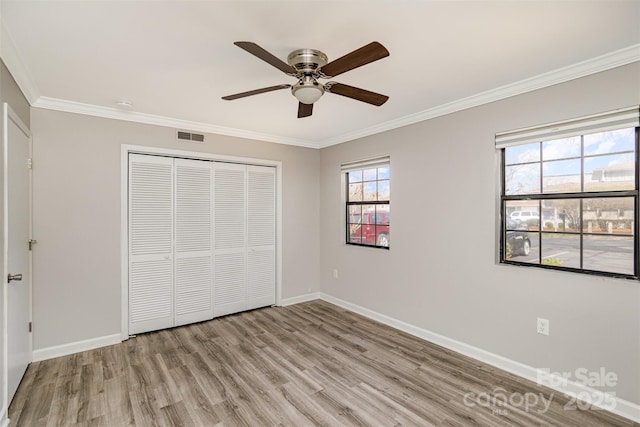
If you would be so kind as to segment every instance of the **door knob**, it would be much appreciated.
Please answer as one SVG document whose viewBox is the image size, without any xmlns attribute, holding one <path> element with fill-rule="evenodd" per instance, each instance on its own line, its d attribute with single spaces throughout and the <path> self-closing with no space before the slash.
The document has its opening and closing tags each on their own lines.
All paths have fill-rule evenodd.
<svg viewBox="0 0 640 427">
<path fill-rule="evenodd" d="M 14 274 L 16 275 L 8 274 L 8 283 L 10 283 L 12 281 L 21 281 L 22 279 L 22 275 L 21 273 L 19 274 Z"/>
</svg>

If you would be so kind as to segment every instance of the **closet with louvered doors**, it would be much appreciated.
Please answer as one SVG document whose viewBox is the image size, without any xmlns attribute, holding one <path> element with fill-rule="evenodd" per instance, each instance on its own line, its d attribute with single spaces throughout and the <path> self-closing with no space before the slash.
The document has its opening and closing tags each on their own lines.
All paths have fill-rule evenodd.
<svg viewBox="0 0 640 427">
<path fill-rule="evenodd" d="M 258 166 L 137 154 L 129 154 L 129 333 L 134 334 L 206 320 L 222 315 L 275 304 L 275 167 Z"/>
</svg>

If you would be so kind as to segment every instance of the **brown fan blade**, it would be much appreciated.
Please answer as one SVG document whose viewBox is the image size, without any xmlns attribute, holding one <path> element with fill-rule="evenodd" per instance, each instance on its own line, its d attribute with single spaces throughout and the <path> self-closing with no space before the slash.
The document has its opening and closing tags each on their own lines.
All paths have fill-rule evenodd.
<svg viewBox="0 0 640 427">
<path fill-rule="evenodd" d="M 288 84 L 280 84 L 282 85 L 273 86 L 254 90 L 235 94 L 222 97 L 223 100 L 233 100 L 245 97 L 263 93 L 283 89 L 292 87 Z"/>
<path fill-rule="evenodd" d="M 328 82 L 325 86 L 325 90 L 331 93 L 340 95 L 371 104 L 376 106 L 380 106 L 386 102 L 390 97 L 384 95 L 347 85 L 334 82 Z"/>
<path fill-rule="evenodd" d="M 286 63 L 275 56 L 258 45 L 252 42 L 240 41 L 234 43 L 235 45 L 241 48 L 262 60 L 277 68 L 287 74 L 295 75 L 296 71 L 292 66 Z"/>
<path fill-rule="evenodd" d="M 298 113 L 298 118 L 302 118 L 307 117 L 312 115 L 313 105 L 314 104 L 305 104 L 300 102 L 299 104 Z"/>
<path fill-rule="evenodd" d="M 335 60 L 334 60 L 320 68 L 320 72 L 327 77 L 334 77 L 338 75 L 367 64 L 383 58 L 389 56 L 389 51 L 381 44 L 375 41 Z"/>
</svg>

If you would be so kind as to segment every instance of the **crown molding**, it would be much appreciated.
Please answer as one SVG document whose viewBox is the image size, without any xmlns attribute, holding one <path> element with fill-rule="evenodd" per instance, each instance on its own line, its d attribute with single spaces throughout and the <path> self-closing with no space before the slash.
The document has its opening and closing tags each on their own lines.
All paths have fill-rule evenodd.
<svg viewBox="0 0 640 427">
<path fill-rule="evenodd" d="M 12 75 L 17 84 L 25 96 L 28 102 L 32 105 L 40 97 L 40 93 L 23 61 L 22 60 L 9 33 L 5 30 L 5 25 L 0 17 L 0 55 L 5 65 Z"/>
<path fill-rule="evenodd" d="M 100 106 L 61 99 L 41 96 L 36 102 L 32 103 L 32 107 L 99 117 L 174 128 L 248 139 L 309 148 L 319 148 L 317 142 L 239 129 L 198 122 L 167 117 Z"/>
<path fill-rule="evenodd" d="M 509 84 L 416 113 L 353 132 L 348 133 L 321 141 L 318 148 L 323 148 L 372 135 L 445 115 L 507 98 L 593 74 L 640 61 L 640 43 L 597 57 L 513 83 Z"/>
</svg>

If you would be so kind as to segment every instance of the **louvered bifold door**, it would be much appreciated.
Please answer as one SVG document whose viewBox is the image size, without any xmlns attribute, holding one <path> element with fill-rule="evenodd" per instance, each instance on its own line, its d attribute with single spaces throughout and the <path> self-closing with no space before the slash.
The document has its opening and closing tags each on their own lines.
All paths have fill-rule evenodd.
<svg viewBox="0 0 640 427">
<path fill-rule="evenodd" d="M 215 162 L 214 167 L 214 315 L 219 316 L 244 310 L 246 306 L 246 165 L 241 165 Z"/>
<path fill-rule="evenodd" d="M 248 244 L 247 259 L 247 309 L 251 309 L 276 304 L 275 240 L 275 167 L 247 166 L 247 240 Z"/>
<path fill-rule="evenodd" d="M 173 239 L 173 159 L 169 158 L 144 155 L 131 154 L 129 160 L 129 297 L 129 333 L 133 334 L 170 327 L 174 325 Z"/>
<path fill-rule="evenodd" d="M 175 159 L 175 326 L 181 325 L 213 318 L 213 307 L 212 294 L 213 280 L 212 269 L 213 265 L 212 236 L 212 194 L 213 166 L 212 162 L 186 159 Z"/>
</svg>

